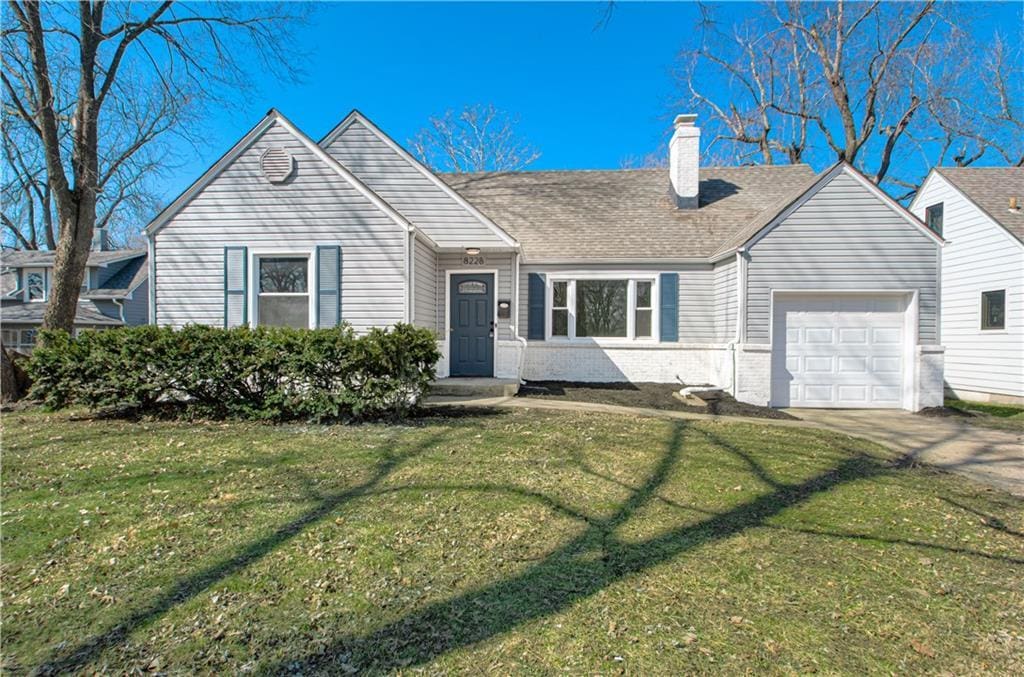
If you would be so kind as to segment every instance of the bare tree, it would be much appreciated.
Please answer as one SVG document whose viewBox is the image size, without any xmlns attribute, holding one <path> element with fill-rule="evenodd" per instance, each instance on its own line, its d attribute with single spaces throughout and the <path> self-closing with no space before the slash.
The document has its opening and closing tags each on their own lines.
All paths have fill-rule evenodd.
<svg viewBox="0 0 1024 677">
<path fill-rule="evenodd" d="M 952 160 L 964 166 L 991 154 L 1008 163 L 1020 164 L 1024 150 L 1020 104 L 1023 92 L 1019 77 L 1021 50 L 997 39 L 993 45 L 978 44 L 964 28 L 966 18 L 955 15 L 956 6 L 931 0 L 910 3 L 854 2 L 841 1 L 766 3 L 741 24 L 725 29 L 715 19 L 711 7 L 702 6 L 698 45 L 681 53 L 680 83 L 687 101 L 704 115 L 711 133 L 711 148 L 726 146 L 734 162 L 802 162 L 810 157 L 842 159 L 858 166 L 877 182 L 912 188 L 934 163 Z"/>
<path fill-rule="evenodd" d="M 540 157 L 540 152 L 517 135 L 516 128 L 519 119 L 499 110 L 491 104 L 484 105 L 479 104 L 464 107 L 459 113 L 450 110 L 440 117 L 431 117 L 428 124 L 409 142 L 415 155 L 434 170 L 445 172 L 511 171 L 525 168 Z"/>
<path fill-rule="evenodd" d="M 288 5 L 229 3 L 108 3 L 101 0 L 83 0 L 75 5 L 8 0 L 2 38 L 2 83 L 4 94 L 4 228 L 23 246 L 46 244 L 55 250 L 54 274 L 43 327 L 71 329 L 94 228 L 112 225 L 127 214 L 145 212 L 153 203 L 145 181 L 168 166 L 167 146 L 155 142 L 173 133 L 189 139 L 192 126 L 207 106 L 220 101 L 215 91 L 246 86 L 247 60 L 258 59 L 260 67 L 279 73 L 291 72 L 286 28 L 297 16 Z M 7 197 L 21 196 L 13 210 L 7 211 Z"/>
</svg>

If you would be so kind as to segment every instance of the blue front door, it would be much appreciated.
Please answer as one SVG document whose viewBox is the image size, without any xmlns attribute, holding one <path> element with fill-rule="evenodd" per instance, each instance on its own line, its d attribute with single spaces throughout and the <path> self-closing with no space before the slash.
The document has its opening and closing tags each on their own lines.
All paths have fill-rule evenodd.
<svg viewBox="0 0 1024 677">
<path fill-rule="evenodd" d="M 492 376 L 494 355 L 494 274 L 452 274 L 450 282 L 450 333 L 449 337 L 450 355 L 450 376 Z"/>
</svg>

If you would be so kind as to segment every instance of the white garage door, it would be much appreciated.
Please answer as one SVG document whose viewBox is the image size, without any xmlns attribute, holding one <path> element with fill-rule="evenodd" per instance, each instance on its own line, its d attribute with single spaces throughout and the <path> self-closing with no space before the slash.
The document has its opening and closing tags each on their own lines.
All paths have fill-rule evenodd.
<svg viewBox="0 0 1024 677">
<path fill-rule="evenodd" d="M 908 303 L 905 296 L 889 295 L 777 295 L 773 305 L 772 405 L 777 406 L 851 408 L 898 408 L 902 406 L 905 320 Z"/>
</svg>

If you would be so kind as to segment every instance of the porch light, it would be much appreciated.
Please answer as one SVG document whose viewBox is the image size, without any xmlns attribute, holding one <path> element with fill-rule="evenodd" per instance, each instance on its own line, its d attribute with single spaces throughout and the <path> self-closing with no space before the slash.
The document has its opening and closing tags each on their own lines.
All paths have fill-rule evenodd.
<svg viewBox="0 0 1024 677">
<path fill-rule="evenodd" d="M 479 255 L 481 251 L 479 247 L 466 247 L 465 250 L 465 254 L 469 256 L 475 256 Z"/>
</svg>

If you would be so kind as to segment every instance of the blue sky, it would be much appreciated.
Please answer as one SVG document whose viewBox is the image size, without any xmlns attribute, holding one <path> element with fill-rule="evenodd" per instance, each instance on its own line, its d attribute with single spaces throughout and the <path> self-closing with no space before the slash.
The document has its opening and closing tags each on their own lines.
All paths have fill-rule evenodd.
<svg viewBox="0 0 1024 677">
<path fill-rule="evenodd" d="M 210 143 L 166 183 L 169 199 L 182 190 L 225 151 L 272 106 L 278 108 L 311 136 L 318 140 L 352 108 L 358 108 L 403 145 L 431 116 L 472 103 L 491 103 L 520 117 L 519 132 L 543 153 L 533 168 L 616 168 L 627 158 L 653 152 L 666 139 L 672 115 L 681 110 L 672 74 L 676 55 L 694 33 L 699 8 L 693 3 L 617 3 L 610 21 L 603 28 L 595 28 L 605 11 L 606 3 L 322 3 L 315 5 L 308 25 L 299 29 L 298 40 L 308 55 L 303 82 L 258 81 L 256 93 L 207 121 Z M 978 6 L 988 15 L 978 25 L 984 31 L 1020 20 L 1019 4 Z M 716 17 L 730 22 L 747 11 L 743 3 L 732 3 L 717 10 Z"/>
</svg>

